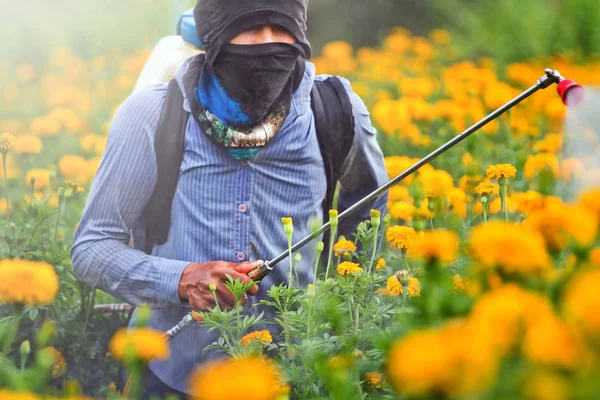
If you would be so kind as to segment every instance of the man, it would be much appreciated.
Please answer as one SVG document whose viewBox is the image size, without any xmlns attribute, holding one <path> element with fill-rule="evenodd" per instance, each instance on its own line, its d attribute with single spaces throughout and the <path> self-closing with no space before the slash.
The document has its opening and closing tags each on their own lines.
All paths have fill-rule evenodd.
<svg viewBox="0 0 600 400">
<path fill-rule="evenodd" d="M 154 136 L 166 93 L 166 84 L 152 86 L 132 96 L 124 102 L 115 116 L 102 162 L 93 184 L 72 250 L 73 267 L 77 276 L 92 287 L 100 289 L 134 305 L 144 305 L 155 309 L 149 326 L 160 331 L 169 329 L 191 310 L 209 310 L 215 305 L 208 284 L 216 283 L 219 305 L 230 308 L 235 300 L 223 285 L 226 273 L 247 283 L 247 273 L 286 249 L 287 243 L 281 224 L 281 217 L 293 217 L 295 241 L 309 234 L 311 219 L 323 217 L 322 205 L 327 187 L 323 161 L 316 134 L 310 94 L 316 78 L 314 64 L 308 63 L 312 51 L 305 35 L 307 0 L 199 0 L 194 13 L 199 37 L 207 52 L 190 59 L 178 70 L 176 79 L 185 96 L 184 108 L 191 114 L 185 133 L 185 150 L 171 215 L 171 223 L 167 242 L 154 248 L 151 256 L 128 246 L 132 233 L 135 244 L 140 218 L 157 180 Z M 346 208 L 388 180 L 385 165 L 365 105 L 343 80 L 351 99 L 355 125 L 354 144 L 343 167 L 338 204 Z M 171 358 L 167 361 L 153 362 L 145 379 L 145 398 L 153 394 L 184 394 L 188 374 L 198 364 L 223 355 L 215 352 L 202 353 L 203 348 L 218 339 L 218 334 L 196 325 L 171 341 Z M 248 293 L 247 313 L 258 313 L 261 309 L 251 307 L 264 298 L 270 287 L 287 281 L 287 270 L 281 267 Z M 304 285 L 311 281 L 315 254 L 314 245 L 301 249 L 302 259 L 298 266 L 299 284 Z M 385 211 L 386 198 L 382 196 L 353 217 L 353 226 L 369 218 L 370 207 Z M 277 329 L 270 323 L 256 329 Z"/>
</svg>

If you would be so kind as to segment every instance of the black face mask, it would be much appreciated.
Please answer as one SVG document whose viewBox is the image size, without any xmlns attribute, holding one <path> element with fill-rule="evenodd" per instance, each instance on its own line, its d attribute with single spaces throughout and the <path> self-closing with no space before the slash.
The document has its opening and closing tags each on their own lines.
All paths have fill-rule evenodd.
<svg viewBox="0 0 600 400">
<path fill-rule="evenodd" d="M 275 43 L 254 45 L 238 45 L 228 44 L 221 49 L 212 66 L 213 69 L 219 80 L 231 98 L 239 102 L 245 114 L 249 116 L 253 125 L 258 123 L 284 102 L 291 103 L 292 95 L 301 83 L 304 73 L 305 65 L 302 57 L 303 51 L 301 46 L 297 44 Z"/>
</svg>

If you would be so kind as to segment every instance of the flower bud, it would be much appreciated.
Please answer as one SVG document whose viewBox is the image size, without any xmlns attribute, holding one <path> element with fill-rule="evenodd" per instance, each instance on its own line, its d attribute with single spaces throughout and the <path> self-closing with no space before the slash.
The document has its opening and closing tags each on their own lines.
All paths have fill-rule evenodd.
<svg viewBox="0 0 600 400">
<path fill-rule="evenodd" d="M 480 200 L 482 204 L 486 205 L 485 204 L 489 201 L 488 200 L 487 196 L 482 196 Z"/>
<path fill-rule="evenodd" d="M 26 340 L 22 342 L 20 348 L 21 357 L 23 358 L 28 356 L 31 350 L 31 346 L 29 340 Z"/>
<path fill-rule="evenodd" d="M 338 211 L 336 210 L 330 210 L 329 213 L 329 220 L 331 227 L 337 227 L 339 222 L 338 219 Z"/>
<path fill-rule="evenodd" d="M 214 293 L 215 293 L 217 289 L 217 285 L 214 283 L 210 283 L 209 286 L 209 290 Z"/>
<path fill-rule="evenodd" d="M 324 244 L 321 240 L 321 242 L 318 242 L 316 246 L 316 250 L 319 254 L 323 252 L 324 250 Z"/>
<path fill-rule="evenodd" d="M 293 222 L 292 218 L 287 217 L 285 217 L 281 219 L 283 224 L 285 234 L 290 238 L 293 233 Z"/>
<path fill-rule="evenodd" d="M 299 263 L 301 261 L 302 257 L 301 253 L 297 253 L 294 255 L 294 259 L 295 263 Z"/>
<path fill-rule="evenodd" d="M 395 275 L 398 280 L 403 288 L 406 287 L 410 284 L 410 279 L 411 279 L 409 271 L 405 269 L 404 269 L 395 273 Z"/>
<path fill-rule="evenodd" d="M 379 227 L 381 223 L 381 213 L 379 210 L 375 210 L 373 208 L 370 212 L 371 219 L 371 223 L 374 228 L 379 228 Z"/>
<path fill-rule="evenodd" d="M 316 294 L 316 288 L 314 284 L 309 284 L 307 288 L 307 296 L 310 298 L 314 298 Z"/>
<path fill-rule="evenodd" d="M 56 330 L 55 324 L 52 320 L 48 320 L 43 323 L 37 335 L 37 346 L 42 347 L 46 347 L 50 342 L 53 338 Z"/>
<path fill-rule="evenodd" d="M 64 197 L 65 195 L 65 188 L 63 187 L 59 187 L 57 191 L 57 195 L 59 198 L 59 199 Z"/>
</svg>

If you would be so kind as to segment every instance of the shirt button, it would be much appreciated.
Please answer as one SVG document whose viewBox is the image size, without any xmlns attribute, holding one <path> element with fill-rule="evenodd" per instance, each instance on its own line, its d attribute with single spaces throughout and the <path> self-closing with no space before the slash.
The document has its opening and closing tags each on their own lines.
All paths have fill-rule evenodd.
<svg viewBox="0 0 600 400">
<path fill-rule="evenodd" d="M 236 256 L 237 260 L 242 261 L 244 261 L 246 257 L 246 255 L 242 252 L 237 252 Z"/>
<path fill-rule="evenodd" d="M 247 212 L 248 208 L 245 204 L 244 204 L 243 203 L 238 205 L 238 211 L 242 213 L 243 213 Z"/>
</svg>

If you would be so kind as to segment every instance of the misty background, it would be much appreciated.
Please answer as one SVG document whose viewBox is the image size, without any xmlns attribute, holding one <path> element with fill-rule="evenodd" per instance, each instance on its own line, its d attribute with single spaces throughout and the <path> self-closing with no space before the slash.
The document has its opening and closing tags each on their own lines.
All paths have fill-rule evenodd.
<svg viewBox="0 0 600 400">
<path fill-rule="evenodd" d="M 405 27 L 414 34 L 421 35 L 433 29 L 442 28 L 451 32 L 461 56 L 467 58 L 491 56 L 501 67 L 507 63 L 567 51 L 588 59 L 591 54 L 600 52 L 600 0 L 370 0 L 366 1 L 344 0 L 311 0 L 309 8 L 309 35 L 316 56 L 325 43 L 335 40 L 346 40 L 356 48 L 363 46 L 376 46 L 392 27 Z M 178 16 L 196 3 L 192 0 L 26 0 L 20 1 L 0 0 L 0 62 L 42 62 L 53 49 L 63 47 L 71 49 L 78 56 L 87 57 L 113 50 L 137 51 L 143 48 L 152 48 L 160 38 L 174 33 Z"/>
</svg>

